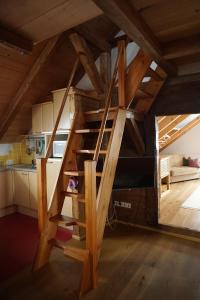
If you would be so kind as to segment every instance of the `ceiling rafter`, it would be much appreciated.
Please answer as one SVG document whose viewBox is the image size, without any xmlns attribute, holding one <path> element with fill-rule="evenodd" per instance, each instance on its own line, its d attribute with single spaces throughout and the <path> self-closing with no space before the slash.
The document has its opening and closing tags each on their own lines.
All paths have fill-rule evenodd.
<svg viewBox="0 0 200 300">
<path fill-rule="evenodd" d="M 139 46 L 150 55 L 151 55 L 154 60 L 163 68 L 164 68 L 167 73 L 176 74 L 176 69 L 174 65 L 167 61 L 165 59 L 162 54 L 162 47 L 160 43 L 151 30 L 147 25 L 139 14 L 134 8 L 129 1 L 111 0 L 107 1 L 101 0 L 93 0 L 104 12 L 115 24 L 129 36 L 132 40 L 136 41 Z"/>
<path fill-rule="evenodd" d="M 76 51 L 85 70 L 94 87 L 98 94 L 102 94 L 103 92 L 103 84 L 99 73 L 95 63 L 94 59 L 90 50 L 86 42 L 83 37 L 82 37 L 78 34 L 74 32 L 69 35 L 69 38 L 74 47 L 75 51 Z"/>
<path fill-rule="evenodd" d="M 25 100 L 23 97 L 27 91 L 30 87 L 37 74 L 38 74 L 42 67 L 46 62 L 49 56 L 52 52 L 56 45 L 59 38 L 59 36 L 56 36 L 48 41 L 46 45 L 37 59 L 30 70 L 28 74 L 15 95 L 10 103 L 10 104 L 1 119 L 0 134 L 0 138 L 4 135 L 6 131 L 15 117 L 16 112 L 23 103 Z"/>
</svg>

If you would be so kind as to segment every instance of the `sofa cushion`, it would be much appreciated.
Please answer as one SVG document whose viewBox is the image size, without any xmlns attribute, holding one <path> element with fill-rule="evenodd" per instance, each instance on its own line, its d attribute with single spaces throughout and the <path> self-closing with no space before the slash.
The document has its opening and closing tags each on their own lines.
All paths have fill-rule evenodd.
<svg viewBox="0 0 200 300">
<path fill-rule="evenodd" d="M 171 175 L 171 176 L 175 176 L 188 175 L 193 174 L 200 173 L 200 169 L 198 168 L 183 166 L 179 167 L 172 167 L 170 171 Z"/>
</svg>

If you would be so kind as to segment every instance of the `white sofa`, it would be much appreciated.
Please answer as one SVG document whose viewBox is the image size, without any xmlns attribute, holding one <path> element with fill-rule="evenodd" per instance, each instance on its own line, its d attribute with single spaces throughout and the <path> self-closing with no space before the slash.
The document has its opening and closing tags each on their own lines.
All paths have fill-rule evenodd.
<svg viewBox="0 0 200 300">
<path fill-rule="evenodd" d="M 172 154 L 174 155 L 169 155 L 170 159 L 170 183 L 177 182 L 188 180 L 196 179 L 200 178 L 200 168 L 191 167 L 187 166 L 183 166 L 183 157 L 189 158 L 188 157 L 188 156 L 192 158 L 200 158 L 200 155 L 190 155 L 176 154 Z"/>
</svg>

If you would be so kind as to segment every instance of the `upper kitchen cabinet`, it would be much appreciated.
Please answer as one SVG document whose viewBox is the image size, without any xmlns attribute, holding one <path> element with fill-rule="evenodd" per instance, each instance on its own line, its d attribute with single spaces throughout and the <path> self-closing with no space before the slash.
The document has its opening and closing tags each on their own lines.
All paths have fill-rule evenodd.
<svg viewBox="0 0 200 300">
<path fill-rule="evenodd" d="M 83 111 L 95 109 L 99 107 L 99 99 L 94 96 L 94 94 L 92 95 L 86 91 L 83 91 L 73 87 L 71 87 L 66 102 L 58 127 L 58 130 L 62 131 L 64 130 L 68 130 L 70 129 L 73 118 L 75 112 L 79 111 Z M 66 89 L 65 87 L 64 89 L 60 89 L 58 90 L 52 91 L 53 97 L 53 101 L 54 121 L 54 125 L 55 123 L 58 115 L 63 99 Z"/>
<path fill-rule="evenodd" d="M 53 103 L 51 102 L 45 102 L 47 103 L 42 103 L 42 132 L 52 132 L 53 130 L 54 125 L 53 122 Z"/>
<path fill-rule="evenodd" d="M 44 102 L 46 103 L 37 104 L 32 107 L 32 133 L 36 134 L 44 132 L 52 132 L 53 128 L 53 102 Z"/>
<path fill-rule="evenodd" d="M 42 132 L 42 106 L 41 104 L 37 104 L 32 107 L 32 132 L 36 134 Z"/>
<path fill-rule="evenodd" d="M 58 131 L 65 131 L 70 129 L 73 118 L 75 112 L 80 111 L 94 110 L 99 108 L 100 99 L 93 93 L 84 91 L 71 87 L 64 108 L 58 127 Z M 61 90 L 56 90 L 52 92 L 53 96 L 53 102 L 46 102 L 39 104 L 34 105 L 32 111 L 32 132 L 35 134 L 45 132 L 52 132 L 56 122 L 57 118 L 61 105 L 66 89 L 59 89 Z"/>
</svg>

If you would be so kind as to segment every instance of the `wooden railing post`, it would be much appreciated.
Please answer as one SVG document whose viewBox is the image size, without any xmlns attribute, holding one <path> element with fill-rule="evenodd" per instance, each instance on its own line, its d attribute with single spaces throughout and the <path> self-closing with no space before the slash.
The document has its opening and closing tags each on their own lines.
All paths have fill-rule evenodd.
<svg viewBox="0 0 200 300">
<path fill-rule="evenodd" d="M 97 205 L 96 198 L 96 161 L 86 161 L 84 162 L 85 174 L 85 197 L 86 231 L 86 247 L 89 251 L 90 268 L 91 272 L 90 281 L 90 287 L 93 288 L 96 286 L 97 278 L 97 223 L 97 210 L 96 203 Z"/>
<path fill-rule="evenodd" d="M 47 214 L 47 196 L 46 177 L 46 158 L 36 159 L 37 172 L 37 176 L 38 196 L 38 222 L 39 230 L 41 233 L 44 228 L 46 222 Z"/>
<path fill-rule="evenodd" d="M 125 107 L 126 103 L 125 102 L 125 86 L 126 68 L 126 44 L 125 40 L 120 40 L 118 43 L 118 48 L 120 53 L 118 69 L 118 91 L 119 107 Z"/>
</svg>

